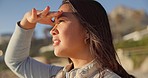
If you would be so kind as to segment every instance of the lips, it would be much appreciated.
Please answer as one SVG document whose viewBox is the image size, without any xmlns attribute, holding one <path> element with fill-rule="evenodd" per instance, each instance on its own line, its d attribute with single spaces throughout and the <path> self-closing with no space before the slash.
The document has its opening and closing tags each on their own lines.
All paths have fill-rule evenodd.
<svg viewBox="0 0 148 78">
<path fill-rule="evenodd" d="M 58 39 L 54 38 L 52 39 L 53 43 L 53 46 L 55 46 L 59 45 L 61 41 Z"/>
</svg>

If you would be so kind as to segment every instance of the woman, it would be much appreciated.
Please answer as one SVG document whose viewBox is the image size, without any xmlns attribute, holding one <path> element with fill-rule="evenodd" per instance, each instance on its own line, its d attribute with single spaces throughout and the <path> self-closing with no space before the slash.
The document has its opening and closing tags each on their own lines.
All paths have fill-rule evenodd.
<svg viewBox="0 0 148 78">
<path fill-rule="evenodd" d="M 9 68 L 21 78 L 132 78 L 123 68 L 117 61 L 116 58 L 116 54 L 112 41 L 112 37 L 109 23 L 106 12 L 105 11 L 101 4 L 93 0 L 64 0 L 62 4 L 59 9 L 59 11 L 54 13 L 50 12 L 49 11 L 50 7 L 46 7 L 43 11 L 39 11 L 35 9 L 32 9 L 32 11 L 26 13 L 21 21 L 17 23 L 17 25 L 14 33 L 11 39 L 5 55 L 5 61 Z M 70 62 L 70 64 L 64 67 L 65 68 L 61 67 L 52 65 L 46 65 L 34 60 L 30 57 L 29 56 L 29 52 L 32 34 L 35 27 L 37 23 L 48 24 L 54 27 L 52 29 L 50 32 L 53 37 L 53 41 L 54 51 L 55 55 L 61 57 L 65 57 L 69 58 Z"/>
</svg>

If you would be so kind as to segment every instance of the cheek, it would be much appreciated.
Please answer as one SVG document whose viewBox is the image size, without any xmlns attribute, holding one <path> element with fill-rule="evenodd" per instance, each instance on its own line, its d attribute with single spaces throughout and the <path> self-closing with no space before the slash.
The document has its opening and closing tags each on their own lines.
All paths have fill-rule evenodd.
<svg viewBox="0 0 148 78">
<path fill-rule="evenodd" d="M 59 32 L 58 36 L 61 41 L 59 46 L 55 48 L 55 54 L 58 56 L 67 56 L 65 57 L 69 56 L 73 56 L 79 53 L 75 53 L 78 52 L 83 51 L 81 50 L 85 48 L 84 38 L 85 38 L 84 34 L 84 30 L 80 27 L 79 26 L 78 24 L 74 23 L 69 23 L 63 24 L 61 23 L 57 28 Z"/>
<path fill-rule="evenodd" d="M 75 48 L 73 47 L 79 46 L 84 43 L 84 35 L 82 31 L 83 30 L 79 28 L 81 27 L 75 26 L 73 24 L 69 24 L 71 25 L 63 29 L 63 32 L 61 32 L 61 37 L 60 38 L 62 39 L 63 43 L 65 46 L 73 48 L 72 47 Z M 59 33 L 60 33 L 60 32 L 59 31 Z"/>
</svg>

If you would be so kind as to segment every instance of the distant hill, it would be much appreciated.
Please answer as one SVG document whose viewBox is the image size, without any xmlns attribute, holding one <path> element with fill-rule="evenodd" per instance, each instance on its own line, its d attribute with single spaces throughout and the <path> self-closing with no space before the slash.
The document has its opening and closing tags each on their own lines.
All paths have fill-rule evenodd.
<svg viewBox="0 0 148 78">
<path fill-rule="evenodd" d="M 145 14 L 147 13 L 143 10 L 138 10 L 130 8 L 123 6 L 119 6 L 117 7 L 110 13 L 108 15 L 111 27 L 111 28 L 113 35 L 114 39 L 118 41 L 119 40 L 123 37 L 122 36 L 134 31 L 144 29 L 148 24 L 148 14 Z"/>
</svg>

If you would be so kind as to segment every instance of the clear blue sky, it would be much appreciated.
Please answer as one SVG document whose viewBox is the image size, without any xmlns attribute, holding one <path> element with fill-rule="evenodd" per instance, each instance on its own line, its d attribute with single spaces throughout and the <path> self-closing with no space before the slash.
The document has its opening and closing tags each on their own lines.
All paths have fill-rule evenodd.
<svg viewBox="0 0 148 78">
<path fill-rule="evenodd" d="M 59 5 L 60 5 L 62 0 L 0 0 L 0 34 L 7 33 L 12 33 L 14 30 L 16 22 L 22 19 L 22 18 L 25 13 L 33 8 L 35 8 L 41 10 L 45 8 L 46 6 L 50 6 L 51 8 L 51 10 L 58 10 Z M 142 9 L 146 11 L 148 14 L 148 0 L 96 0 L 98 1 L 102 4 L 108 13 L 110 12 L 116 7 L 120 5 L 122 5 L 126 6 L 130 8 L 138 9 Z M 36 35 L 39 37 L 43 37 L 42 32 L 45 27 L 49 27 L 50 26 L 46 26 L 44 25 L 38 24 L 38 25 L 35 30 L 36 30 Z"/>
</svg>

